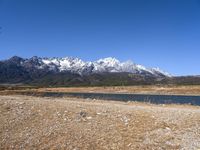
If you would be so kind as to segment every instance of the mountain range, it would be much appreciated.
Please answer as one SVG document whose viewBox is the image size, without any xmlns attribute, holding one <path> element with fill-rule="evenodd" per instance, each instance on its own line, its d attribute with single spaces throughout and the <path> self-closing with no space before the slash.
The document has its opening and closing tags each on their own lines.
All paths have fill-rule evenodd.
<svg viewBox="0 0 200 150">
<path fill-rule="evenodd" d="M 175 83 L 175 81 L 179 81 L 180 78 L 174 77 L 168 73 L 163 71 L 158 68 L 148 68 L 138 64 L 136 64 L 131 61 L 121 62 L 115 58 L 110 57 L 91 62 L 85 62 L 78 58 L 69 57 L 59 58 L 55 57 L 51 58 L 43 58 L 35 56 L 29 59 L 16 56 L 9 59 L 0 61 L 0 83 L 3 84 L 14 84 L 18 83 L 35 85 L 46 86 L 91 86 L 122 85 L 127 85 L 150 84 L 161 84 L 165 83 L 169 84 Z M 182 76 L 181 80 L 185 82 L 185 78 L 184 80 Z M 199 81 L 199 77 L 194 77 L 197 78 Z M 186 78 L 191 78 L 190 76 Z"/>
</svg>

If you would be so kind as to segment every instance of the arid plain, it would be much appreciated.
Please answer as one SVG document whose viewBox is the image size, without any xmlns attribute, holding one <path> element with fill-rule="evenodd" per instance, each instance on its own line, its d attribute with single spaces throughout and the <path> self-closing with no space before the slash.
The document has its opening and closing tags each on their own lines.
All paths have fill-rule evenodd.
<svg viewBox="0 0 200 150">
<path fill-rule="evenodd" d="M 146 103 L 132 102 L 121 102 L 102 100 L 86 99 L 67 97 L 44 97 L 20 95 L 13 91 L 7 90 L 1 92 L 0 101 L 0 145 L 1 149 L 67 149 L 71 150 L 94 149 L 126 149 L 175 149 L 196 149 L 200 148 L 200 111 L 199 106 L 183 105 L 158 105 Z M 66 92 L 98 92 L 137 93 L 186 94 L 186 88 L 189 92 L 187 94 L 199 95 L 199 86 L 160 87 L 156 86 L 143 86 L 133 87 L 102 87 L 70 88 L 44 88 L 28 90 L 37 92 L 41 91 Z"/>
</svg>

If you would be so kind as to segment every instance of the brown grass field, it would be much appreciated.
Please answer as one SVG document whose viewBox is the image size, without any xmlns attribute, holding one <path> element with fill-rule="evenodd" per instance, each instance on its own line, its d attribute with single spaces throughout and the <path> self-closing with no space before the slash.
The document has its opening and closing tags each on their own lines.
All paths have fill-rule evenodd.
<svg viewBox="0 0 200 150">
<path fill-rule="evenodd" d="M 46 88 L 48 87 L 43 88 L 27 86 L 16 86 L 0 87 L 0 94 L 7 93 L 13 93 L 16 91 L 45 92 L 77 92 L 96 93 L 123 93 L 142 94 L 158 94 L 181 95 L 200 95 L 200 85 L 189 85 L 185 86 L 165 85 L 167 86 L 161 85 L 146 85 L 142 86 L 115 86 L 95 87 L 52 87 Z"/>
<path fill-rule="evenodd" d="M 102 87 L 73 87 L 49 88 L 42 88 L 36 89 L 36 91 L 45 92 L 87 92 L 104 93 L 131 93 L 150 94 L 169 94 L 188 95 L 200 95 L 200 85 L 193 86 L 195 85 L 187 86 L 176 86 L 172 85 L 174 86 L 120 86 Z"/>
</svg>

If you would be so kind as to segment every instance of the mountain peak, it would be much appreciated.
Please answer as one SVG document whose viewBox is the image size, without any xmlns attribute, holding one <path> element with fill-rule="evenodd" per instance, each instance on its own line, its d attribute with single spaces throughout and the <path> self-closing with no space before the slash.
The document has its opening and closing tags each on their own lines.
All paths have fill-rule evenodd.
<svg viewBox="0 0 200 150">
<path fill-rule="evenodd" d="M 101 62 L 110 63 L 119 63 L 121 62 L 117 59 L 113 57 L 106 57 L 108 58 L 103 58 L 98 60 L 97 62 Z"/>
<path fill-rule="evenodd" d="M 50 71 L 61 72 L 66 72 L 64 71 L 76 73 L 82 75 L 84 74 L 99 73 L 119 72 L 118 73 L 124 72 L 136 74 L 150 75 L 153 76 L 169 76 L 171 75 L 161 70 L 158 68 L 147 68 L 141 65 L 133 63 L 133 62 L 129 60 L 130 61 L 121 62 L 117 59 L 113 57 L 109 57 L 100 59 L 96 61 L 90 62 L 86 62 L 81 60 L 81 59 L 74 57 L 65 57 L 61 58 L 55 57 L 47 58 L 49 57 L 43 57 L 43 58 L 35 56 L 29 59 L 24 59 L 17 56 L 15 56 L 8 60 L 20 63 L 22 67 L 29 67 L 41 69 L 49 69 Z"/>
<path fill-rule="evenodd" d="M 14 56 L 9 59 L 7 61 L 18 64 L 22 63 L 24 60 L 24 59 L 18 56 Z"/>
</svg>

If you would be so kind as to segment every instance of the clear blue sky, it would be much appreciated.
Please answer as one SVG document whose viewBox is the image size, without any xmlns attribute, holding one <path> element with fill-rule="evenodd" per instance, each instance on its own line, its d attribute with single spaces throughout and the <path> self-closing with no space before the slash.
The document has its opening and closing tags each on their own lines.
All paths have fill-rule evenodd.
<svg viewBox="0 0 200 150">
<path fill-rule="evenodd" d="M 200 74 L 200 0 L 0 0 L 0 59 L 6 59 L 14 55 L 25 57 L 37 56 L 58 57 L 71 56 L 78 57 L 84 60 L 88 61 L 110 56 L 115 57 L 122 61 L 127 60 L 132 60 L 137 63 L 150 67 L 158 67 L 175 75 Z"/>
</svg>

